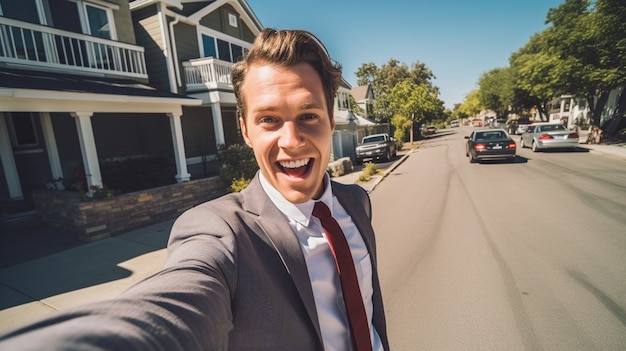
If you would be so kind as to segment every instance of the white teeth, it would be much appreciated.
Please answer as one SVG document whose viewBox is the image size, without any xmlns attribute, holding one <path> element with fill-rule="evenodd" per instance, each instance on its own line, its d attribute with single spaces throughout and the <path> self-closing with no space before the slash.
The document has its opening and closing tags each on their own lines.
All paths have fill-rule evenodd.
<svg viewBox="0 0 626 351">
<path fill-rule="evenodd" d="M 305 166 L 309 164 L 310 159 L 301 159 L 303 160 L 289 161 L 281 161 L 279 162 L 282 167 L 285 168 L 297 168 Z"/>
</svg>

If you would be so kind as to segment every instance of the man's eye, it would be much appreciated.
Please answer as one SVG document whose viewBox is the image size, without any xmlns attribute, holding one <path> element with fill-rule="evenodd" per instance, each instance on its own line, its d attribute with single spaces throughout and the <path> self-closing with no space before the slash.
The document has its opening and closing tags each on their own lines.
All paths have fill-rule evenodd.
<svg viewBox="0 0 626 351">
<path fill-rule="evenodd" d="M 305 114 L 301 116 L 301 119 L 306 120 L 316 119 L 317 117 L 317 115 L 313 114 Z"/>
<path fill-rule="evenodd" d="M 259 123 L 263 124 L 266 123 L 272 123 L 276 122 L 276 119 L 271 117 L 264 117 L 260 119 L 259 118 Z"/>
</svg>

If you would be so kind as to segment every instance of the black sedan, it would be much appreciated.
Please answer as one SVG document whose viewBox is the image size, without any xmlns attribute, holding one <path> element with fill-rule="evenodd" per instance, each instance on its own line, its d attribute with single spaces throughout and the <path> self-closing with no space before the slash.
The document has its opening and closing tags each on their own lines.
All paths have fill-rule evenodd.
<svg viewBox="0 0 626 351">
<path fill-rule="evenodd" d="M 516 154 L 516 144 L 514 140 L 510 138 L 509 134 L 504 129 L 483 129 L 474 131 L 469 135 L 464 138 L 467 139 L 466 146 L 466 154 L 469 158 L 470 163 L 483 160 L 506 159 L 504 160 L 514 161 Z"/>
</svg>

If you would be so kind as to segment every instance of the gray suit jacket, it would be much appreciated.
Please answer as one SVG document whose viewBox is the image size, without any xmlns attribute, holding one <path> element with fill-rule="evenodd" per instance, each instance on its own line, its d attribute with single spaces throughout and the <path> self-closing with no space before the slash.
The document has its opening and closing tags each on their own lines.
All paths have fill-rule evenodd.
<svg viewBox="0 0 626 351">
<path fill-rule="evenodd" d="M 178 218 L 172 229 L 165 266 L 161 271 L 130 288 L 118 298 L 65 311 L 45 320 L 22 328 L 0 338 L 0 351 L 13 344 L 21 349 L 55 349 L 168 350 L 323 350 L 322 338 L 306 264 L 296 236 L 284 216 L 274 205 L 263 191 L 257 175 L 245 191 L 224 196 L 191 209 Z M 373 268 L 373 323 L 385 347 L 389 350 L 382 298 L 377 271 L 375 240 L 371 222 L 371 207 L 368 195 L 361 187 L 332 182 L 333 192 L 350 215 L 362 235 L 371 255 Z"/>
</svg>

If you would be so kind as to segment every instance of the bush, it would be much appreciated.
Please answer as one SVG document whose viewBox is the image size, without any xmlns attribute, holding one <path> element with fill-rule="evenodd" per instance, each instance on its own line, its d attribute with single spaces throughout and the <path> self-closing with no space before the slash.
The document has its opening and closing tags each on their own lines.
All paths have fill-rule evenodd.
<svg viewBox="0 0 626 351">
<path fill-rule="evenodd" d="M 233 179 L 230 186 L 231 191 L 235 192 L 239 192 L 243 190 L 248 186 L 251 181 L 251 179 L 246 179 L 242 177 L 242 178 L 237 179 Z"/>
<path fill-rule="evenodd" d="M 219 152 L 218 151 L 219 159 L 223 162 L 219 172 L 223 178 L 231 182 L 231 190 L 236 191 L 240 191 L 244 189 L 255 175 L 259 168 L 254 156 L 252 149 L 243 144 L 234 144 L 226 148 L 221 148 Z"/>
<path fill-rule="evenodd" d="M 379 173 L 379 170 L 376 165 L 372 162 L 365 162 L 363 170 L 359 176 L 358 180 L 364 182 L 370 180 L 372 175 Z"/>
</svg>

